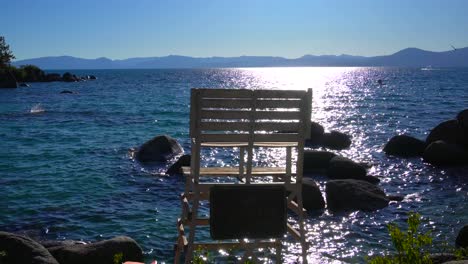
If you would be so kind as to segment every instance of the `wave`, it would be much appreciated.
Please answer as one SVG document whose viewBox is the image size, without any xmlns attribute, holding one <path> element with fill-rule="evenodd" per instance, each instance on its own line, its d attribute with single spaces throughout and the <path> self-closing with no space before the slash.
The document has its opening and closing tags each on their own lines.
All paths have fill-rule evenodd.
<svg viewBox="0 0 468 264">
<path fill-rule="evenodd" d="M 30 109 L 30 113 L 34 114 L 41 113 L 45 112 L 45 110 L 40 103 L 39 103 L 35 105 Z"/>
</svg>

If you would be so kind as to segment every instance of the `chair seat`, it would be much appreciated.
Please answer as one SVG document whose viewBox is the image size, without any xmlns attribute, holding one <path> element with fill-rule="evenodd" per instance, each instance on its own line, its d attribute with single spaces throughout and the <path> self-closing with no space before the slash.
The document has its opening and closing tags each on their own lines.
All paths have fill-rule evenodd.
<svg viewBox="0 0 468 264">
<path fill-rule="evenodd" d="M 235 177 L 239 176 L 239 167 L 208 167 L 204 168 L 200 168 L 200 175 L 207 176 L 211 176 L 215 177 L 222 176 Z M 286 167 L 252 167 L 252 176 L 279 176 L 286 175 Z M 190 167 L 183 166 L 182 169 L 183 175 L 190 176 L 191 172 L 190 171 Z M 295 176 L 295 172 L 291 172 L 291 175 Z M 245 169 L 244 172 L 245 174 Z"/>
<path fill-rule="evenodd" d="M 200 144 L 203 147 L 246 147 L 248 146 L 248 142 L 205 142 Z M 253 145 L 255 147 L 297 147 L 297 142 L 254 142 Z"/>
</svg>

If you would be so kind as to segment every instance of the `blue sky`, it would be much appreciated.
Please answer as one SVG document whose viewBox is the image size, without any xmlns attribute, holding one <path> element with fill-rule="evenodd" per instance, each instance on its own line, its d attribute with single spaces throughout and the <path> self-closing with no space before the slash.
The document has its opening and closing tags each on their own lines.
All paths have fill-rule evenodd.
<svg viewBox="0 0 468 264">
<path fill-rule="evenodd" d="M 132 57 L 164 56 L 172 54 L 198 57 L 254 55 L 278 56 L 294 58 L 307 54 L 317 55 L 328 54 L 345 54 L 369 56 L 390 54 L 407 47 L 415 47 L 436 51 L 450 50 L 451 46 L 468 47 L 468 0 L 285 0 L 281 1 L 267 0 L 201 0 L 197 1 L 183 0 L 79 0 L 69 1 L 47 0 L 0 0 L 2 12 L 0 31 L 18 59 L 65 55 L 87 58 L 107 57 L 113 59 L 120 59 Z"/>
</svg>

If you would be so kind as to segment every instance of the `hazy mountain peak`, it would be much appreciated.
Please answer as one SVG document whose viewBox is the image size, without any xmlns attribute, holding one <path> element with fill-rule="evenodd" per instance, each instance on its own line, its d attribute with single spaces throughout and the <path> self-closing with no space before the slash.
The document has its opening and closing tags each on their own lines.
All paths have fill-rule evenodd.
<svg viewBox="0 0 468 264">
<path fill-rule="evenodd" d="M 417 48 L 411 47 L 399 51 L 391 55 L 370 57 L 347 55 L 349 54 L 333 55 L 307 55 L 294 59 L 290 59 L 274 56 L 247 56 L 245 55 L 237 57 L 210 57 L 204 58 L 175 55 L 171 55 L 160 57 L 144 57 L 114 60 L 104 57 L 93 59 L 86 59 L 69 56 L 63 56 L 45 57 L 16 61 L 12 64 L 17 66 L 29 64 L 36 65 L 44 69 L 119 69 L 142 68 L 206 68 L 229 67 L 276 67 L 299 66 L 389 66 L 412 67 L 423 67 L 429 65 L 436 67 L 468 67 L 468 47 L 440 52 L 427 51 Z"/>
</svg>

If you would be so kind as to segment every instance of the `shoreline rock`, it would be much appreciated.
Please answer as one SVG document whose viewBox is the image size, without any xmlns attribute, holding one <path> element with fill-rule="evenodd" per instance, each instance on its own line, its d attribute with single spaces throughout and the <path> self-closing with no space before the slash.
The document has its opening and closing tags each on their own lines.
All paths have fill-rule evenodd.
<svg viewBox="0 0 468 264">
<path fill-rule="evenodd" d="M 0 250 L 5 251 L 6 256 L 2 257 L 0 263 L 20 263 L 43 264 L 60 264 L 47 249 L 43 246 L 37 242 L 28 237 L 10 233 L 0 231 Z"/>
<path fill-rule="evenodd" d="M 416 138 L 406 135 L 398 135 L 391 138 L 385 146 L 383 150 L 387 155 L 392 155 L 402 157 L 414 157 L 421 156 L 424 152 L 424 150 L 427 146 L 425 142 Z"/>
<path fill-rule="evenodd" d="M 137 160 L 144 163 L 147 162 L 165 162 L 178 155 L 183 153 L 184 151 L 182 147 L 176 140 L 171 137 L 167 135 L 160 135 L 162 136 L 157 136 L 146 142 L 138 149 L 135 156 Z"/>
<path fill-rule="evenodd" d="M 326 192 L 327 208 L 333 211 L 348 210 L 357 210 L 372 211 L 384 208 L 389 205 L 389 200 L 383 190 L 375 185 L 366 181 L 350 179 L 346 179 L 344 180 L 332 180 L 327 182 L 326 187 Z"/>
</svg>

